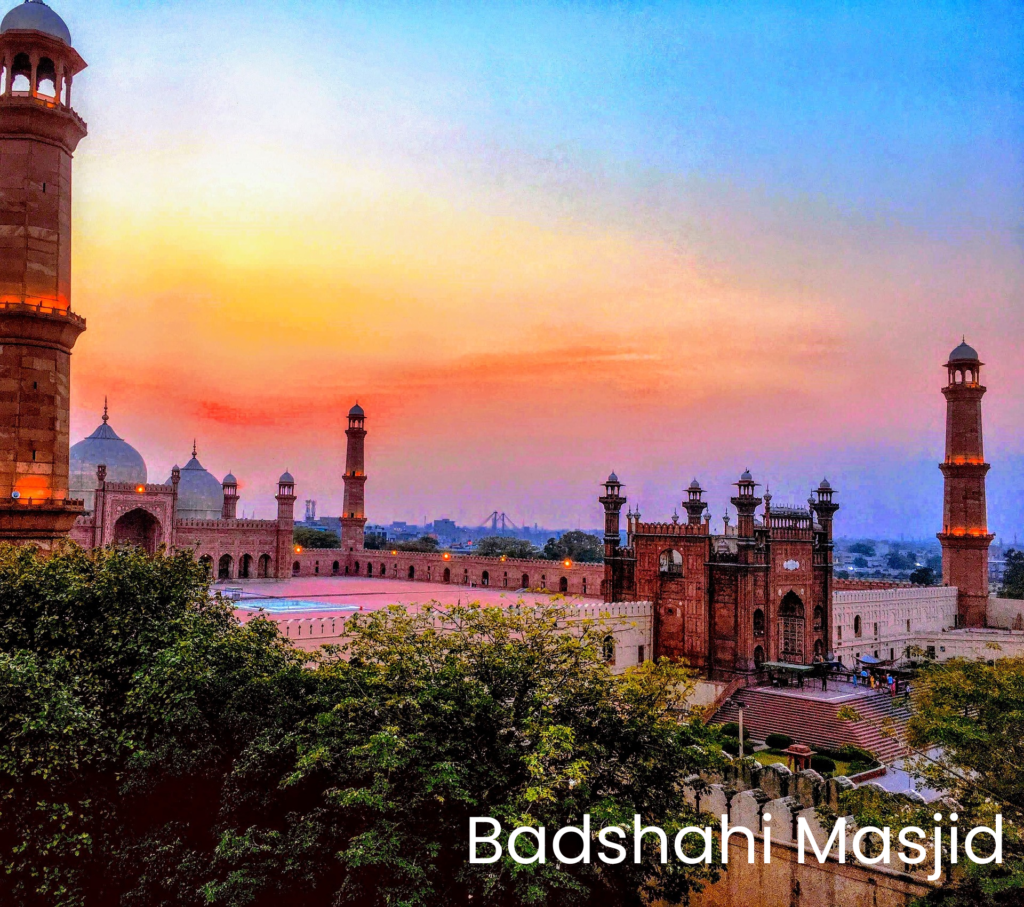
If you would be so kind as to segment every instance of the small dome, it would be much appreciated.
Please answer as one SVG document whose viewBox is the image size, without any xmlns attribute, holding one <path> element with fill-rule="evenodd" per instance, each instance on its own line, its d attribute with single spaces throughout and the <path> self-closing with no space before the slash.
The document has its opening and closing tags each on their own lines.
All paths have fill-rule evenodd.
<svg viewBox="0 0 1024 907">
<path fill-rule="evenodd" d="M 752 475 L 749 469 L 745 469 L 743 473 L 741 474 L 740 479 L 741 482 L 752 482 L 753 480 Z"/>
<path fill-rule="evenodd" d="M 91 435 L 72 446 L 69 452 L 69 497 L 84 500 L 86 511 L 91 511 L 94 506 L 97 483 L 97 467 L 102 464 L 107 465 L 106 481 L 116 483 L 146 484 L 148 475 L 146 465 L 140 453 L 118 436 L 108 423 L 108 418 L 105 410 L 102 422 Z"/>
<path fill-rule="evenodd" d="M 831 486 L 827 478 L 823 478 L 819 487 L 822 489 L 831 489 Z"/>
<path fill-rule="evenodd" d="M 230 472 L 223 478 L 222 485 L 237 485 L 237 478 Z"/>
<path fill-rule="evenodd" d="M 16 30 L 28 30 L 41 32 L 71 45 L 71 36 L 68 27 L 58 14 L 40 0 L 26 0 L 8 12 L 0 23 L 0 34 Z"/>
<path fill-rule="evenodd" d="M 979 361 L 979 356 L 975 349 L 969 345 L 964 341 L 950 353 L 949 362 L 962 361 Z"/>
<path fill-rule="evenodd" d="M 607 480 L 606 479 L 606 484 L 617 483 L 619 482 L 617 475 L 616 475 L 613 470 L 610 474 Z"/>
<path fill-rule="evenodd" d="M 201 465 L 194 455 L 180 471 L 176 517 L 182 519 L 220 519 L 223 511 L 223 489 L 221 483 Z M 168 478 L 167 485 L 172 481 Z"/>
<path fill-rule="evenodd" d="M 296 482 L 290 472 L 286 470 L 281 476 L 279 480 L 279 484 L 293 484 Z"/>
<path fill-rule="evenodd" d="M 360 405 L 357 402 L 350 410 L 348 414 L 350 418 L 364 418 L 364 411 Z"/>
<path fill-rule="evenodd" d="M 700 485 L 695 476 L 688 487 L 693 490 L 700 490 Z"/>
</svg>

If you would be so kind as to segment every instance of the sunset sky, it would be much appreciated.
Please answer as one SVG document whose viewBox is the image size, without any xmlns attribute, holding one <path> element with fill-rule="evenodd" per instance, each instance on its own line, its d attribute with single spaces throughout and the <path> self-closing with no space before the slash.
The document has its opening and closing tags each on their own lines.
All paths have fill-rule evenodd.
<svg viewBox="0 0 1024 907">
<path fill-rule="evenodd" d="M 1019 3 L 459 3 L 129 2 L 54 0 L 89 68 L 75 80 L 75 105 L 90 127 L 75 157 L 74 307 L 90 321 L 73 357 L 72 441 L 94 429 L 107 393 L 113 427 L 145 455 L 153 482 L 187 460 L 194 436 L 205 467 L 239 476 L 242 510 L 272 516 L 276 476 L 287 467 L 323 515 L 340 512 L 346 411 L 356 398 L 367 411 L 368 515 L 372 522 L 444 517 L 475 525 L 497 508 L 521 524 L 598 526 L 598 482 L 614 468 L 647 519 L 665 519 L 694 475 L 707 487 L 717 526 L 736 477 L 747 466 L 781 503 L 802 501 L 825 474 L 838 489 L 837 534 L 924 537 L 940 529 L 944 359 L 963 334 L 983 354 L 990 525 L 1006 541 L 1024 533 L 1024 7 Z"/>
</svg>

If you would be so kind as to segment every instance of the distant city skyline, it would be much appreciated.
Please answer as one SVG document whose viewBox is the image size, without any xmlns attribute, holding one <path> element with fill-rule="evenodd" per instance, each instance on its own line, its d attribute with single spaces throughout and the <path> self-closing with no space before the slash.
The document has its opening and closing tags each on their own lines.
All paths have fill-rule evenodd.
<svg viewBox="0 0 1024 907">
<path fill-rule="evenodd" d="M 807 9 L 806 4 L 705 5 L 425 4 L 113 3 L 55 2 L 89 67 L 75 80 L 75 102 L 91 133 L 75 157 L 73 299 L 90 326 L 74 352 L 72 441 L 93 431 L 109 394 L 112 425 L 145 456 L 154 481 L 164 481 L 198 438 L 200 461 L 218 477 L 238 475 L 242 510 L 271 515 L 276 478 L 287 467 L 325 514 L 341 512 L 344 414 L 356 398 L 367 410 L 367 515 L 373 523 L 438 515 L 472 523 L 497 508 L 530 523 L 583 527 L 599 521 L 598 483 L 615 468 L 647 518 L 668 518 L 691 477 L 701 478 L 716 521 L 745 466 L 781 500 L 800 504 L 824 474 L 838 489 L 837 535 L 928 536 L 941 528 L 944 357 L 964 333 L 985 360 L 989 525 L 1003 540 L 1024 532 L 1024 368 L 1018 346 L 1024 331 L 1024 102 L 1024 9 L 1013 3 Z M 281 59 L 309 61 L 309 68 L 267 65 Z"/>
</svg>

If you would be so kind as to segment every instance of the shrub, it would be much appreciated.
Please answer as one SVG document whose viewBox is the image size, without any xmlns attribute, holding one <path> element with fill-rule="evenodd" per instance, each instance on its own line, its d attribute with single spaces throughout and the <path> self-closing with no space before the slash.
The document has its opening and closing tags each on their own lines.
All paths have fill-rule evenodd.
<svg viewBox="0 0 1024 907">
<path fill-rule="evenodd" d="M 877 759 L 871 751 L 852 744 L 844 744 L 836 751 L 839 761 L 855 762 L 859 762 L 873 765 L 877 763 Z"/>
<path fill-rule="evenodd" d="M 724 736 L 738 738 L 739 734 L 739 726 L 737 722 L 728 722 L 721 725 L 721 730 Z"/>
<path fill-rule="evenodd" d="M 783 750 L 792 745 L 794 739 L 784 734 L 773 733 L 766 735 L 765 742 L 769 748 Z"/>
<path fill-rule="evenodd" d="M 833 773 L 836 769 L 836 763 L 830 758 L 818 754 L 814 754 L 811 759 L 811 768 L 820 773 Z"/>
<path fill-rule="evenodd" d="M 739 742 L 738 738 L 728 738 L 722 742 L 722 750 L 732 756 L 738 755 L 739 751 Z"/>
</svg>

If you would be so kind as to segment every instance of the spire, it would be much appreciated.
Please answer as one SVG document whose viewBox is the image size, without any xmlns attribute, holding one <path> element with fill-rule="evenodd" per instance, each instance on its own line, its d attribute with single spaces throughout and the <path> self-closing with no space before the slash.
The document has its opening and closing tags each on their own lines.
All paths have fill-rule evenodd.
<svg viewBox="0 0 1024 907">
<path fill-rule="evenodd" d="M 197 457 L 197 449 L 196 440 L 194 437 L 192 453 L 192 457 L 195 458 Z"/>
<path fill-rule="evenodd" d="M 102 421 L 105 425 L 108 421 L 108 404 L 107 397 L 105 394 L 104 401 L 104 405 L 103 412 Z"/>
</svg>

